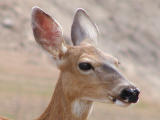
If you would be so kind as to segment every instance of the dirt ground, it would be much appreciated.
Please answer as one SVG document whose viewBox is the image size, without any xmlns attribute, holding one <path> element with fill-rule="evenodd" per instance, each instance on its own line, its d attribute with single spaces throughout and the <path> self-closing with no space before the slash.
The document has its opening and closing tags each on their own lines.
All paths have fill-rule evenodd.
<svg viewBox="0 0 160 120">
<path fill-rule="evenodd" d="M 52 95 L 58 76 L 58 71 L 54 65 L 51 57 L 41 50 L 35 42 L 32 34 L 30 22 L 31 12 L 31 8 L 36 5 L 40 7 L 53 16 L 59 21 L 63 28 L 65 38 L 70 41 L 70 29 L 72 22 L 74 11 L 79 7 L 86 9 L 88 13 L 98 26 L 100 31 L 99 43 L 99 47 L 103 50 L 119 58 L 121 65 L 120 70 L 141 89 L 141 94 L 139 103 L 127 108 L 118 107 L 114 105 L 110 105 L 99 103 L 95 103 L 93 112 L 89 119 L 90 120 L 147 120 L 160 120 L 159 110 L 160 112 L 160 39 L 160 11 L 160 0 L 134 0 L 35 0 L 2 0 L 0 3 L 0 115 L 16 120 L 32 120 L 40 115 L 48 104 Z"/>
</svg>

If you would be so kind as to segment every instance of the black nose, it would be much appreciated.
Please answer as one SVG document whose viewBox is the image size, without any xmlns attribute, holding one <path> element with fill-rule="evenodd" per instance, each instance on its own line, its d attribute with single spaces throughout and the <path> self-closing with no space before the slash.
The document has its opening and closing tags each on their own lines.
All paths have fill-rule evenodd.
<svg viewBox="0 0 160 120">
<path fill-rule="evenodd" d="M 140 92 L 138 89 L 128 88 L 127 89 L 123 89 L 120 95 L 120 98 L 124 100 L 128 100 L 129 103 L 136 103 L 138 101 L 138 97 Z"/>
</svg>

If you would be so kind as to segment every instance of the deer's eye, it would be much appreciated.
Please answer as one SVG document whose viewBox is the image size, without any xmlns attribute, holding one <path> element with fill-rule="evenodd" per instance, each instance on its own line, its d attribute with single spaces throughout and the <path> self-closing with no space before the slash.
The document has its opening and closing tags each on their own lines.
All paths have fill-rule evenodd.
<svg viewBox="0 0 160 120">
<path fill-rule="evenodd" d="M 84 71 L 87 71 L 93 69 L 93 67 L 90 63 L 82 62 L 83 63 L 79 63 L 79 68 Z"/>
</svg>

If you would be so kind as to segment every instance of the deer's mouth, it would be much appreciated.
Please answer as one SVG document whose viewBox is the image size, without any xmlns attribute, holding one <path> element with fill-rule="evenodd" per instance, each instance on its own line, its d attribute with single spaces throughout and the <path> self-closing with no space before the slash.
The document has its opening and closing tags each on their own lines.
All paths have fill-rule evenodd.
<svg viewBox="0 0 160 120">
<path fill-rule="evenodd" d="M 128 100 L 123 100 L 118 97 L 109 96 L 110 101 L 111 101 L 115 104 L 121 106 L 128 106 L 132 103 L 128 102 Z"/>
</svg>

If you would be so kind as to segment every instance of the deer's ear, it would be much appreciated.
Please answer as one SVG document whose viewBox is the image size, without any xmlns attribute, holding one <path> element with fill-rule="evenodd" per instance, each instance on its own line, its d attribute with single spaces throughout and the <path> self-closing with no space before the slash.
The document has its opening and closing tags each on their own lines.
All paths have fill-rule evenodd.
<svg viewBox="0 0 160 120">
<path fill-rule="evenodd" d="M 61 47 L 64 47 L 64 44 L 61 27 L 60 26 L 56 21 L 57 20 L 53 19 L 47 14 L 38 7 L 34 7 L 32 10 L 32 27 L 35 39 L 43 48 L 52 54 L 56 57 L 57 57 L 59 53 L 63 48 Z"/>
<path fill-rule="evenodd" d="M 71 30 L 71 35 L 72 41 L 74 45 L 79 45 L 83 42 L 87 42 L 91 44 L 97 44 L 97 40 L 98 32 L 97 26 L 94 24 L 90 18 L 83 9 L 79 8 L 76 12 L 74 18 Z"/>
</svg>

